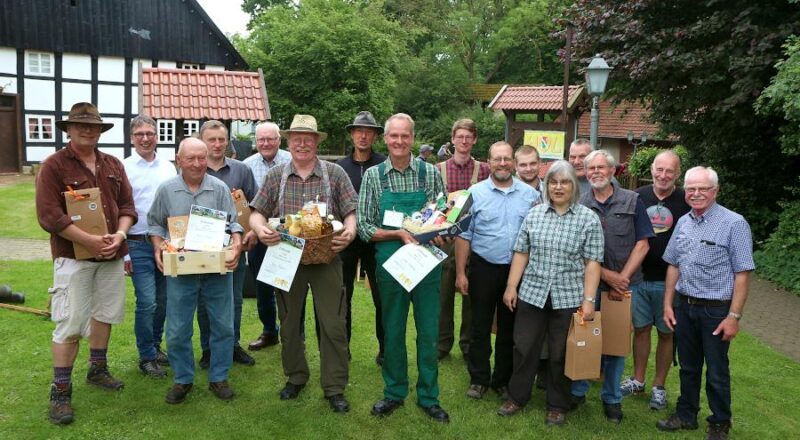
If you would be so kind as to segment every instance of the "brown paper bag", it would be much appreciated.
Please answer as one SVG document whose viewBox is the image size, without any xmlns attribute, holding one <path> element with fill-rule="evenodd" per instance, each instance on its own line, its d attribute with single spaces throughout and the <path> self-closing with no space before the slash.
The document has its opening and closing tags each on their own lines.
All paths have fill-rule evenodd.
<svg viewBox="0 0 800 440">
<path fill-rule="evenodd" d="M 601 312 L 595 312 L 593 321 L 583 321 L 578 313 L 573 314 L 567 338 L 567 343 L 565 359 L 565 369 L 564 374 L 572 380 L 593 379 L 600 377 L 601 356 L 603 341 L 601 326 Z"/>
<path fill-rule="evenodd" d="M 603 335 L 603 354 L 617 356 L 627 356 L 631 348 L 632 320 L 631 299 L 631 295 L 625 295 L 622 301 L 613 301 L 608 298 L 608 290 L 601 292 L 601 302 L 600 307 L 603 313 L 604 318 L 602 331 Z"/>
<path fill-rule="evenodd" d="M 102 236 L 108 234 L 108 229 L 99 188 L 91 188 L 87 189 L 63 192 L 65 198 L 67 213 L 70 217 L 74 225 L 88 234 Z M 81 260 L 96 258 L 97 256 L 93 254 L 83 246 L 73 241 L 73 247 L 76 259 Z"/>
<path fill-rule="evenodd" d="M 241 189 L 237 189 L 231 193 L 234 200 L 234 204 L 237 211 L 238 223 L 243 227 L 244 231 L 243 235 L 248 233 L 250 230 L 249 219 L 251 211 L 249 203 Z"/>
</svg>

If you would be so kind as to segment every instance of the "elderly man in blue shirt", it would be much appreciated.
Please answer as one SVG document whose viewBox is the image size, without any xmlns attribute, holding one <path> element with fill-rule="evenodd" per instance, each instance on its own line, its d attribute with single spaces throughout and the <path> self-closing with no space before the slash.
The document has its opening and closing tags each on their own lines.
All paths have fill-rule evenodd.
<svg viewBox="0 0 800 440">
<path fill-rule="evenodd" d="M 731 394 L 728 352 L 731 340 L 737 335 L 744 305 L 748 294 L 751 273 L 755 268 L 752 252 L 752 238 L 749 224 L 742 216 L 716 203 L 716 197 L 719 190 L 717 173 L 710 167 L 694 167 L 686 172 L 684 185 L 686 201 L 692 210 L 679 219 L 663 257 L 669 265 L 666 273 L 664 303 L 664 321 L 670 329 L 674 330 L 680 368 L 681 394 L 677 402 L 676 412 L 668 418 L 657 423 L 657 429 L 664 431 L 698 428 L 697 417 L 699 410 L 703 364 L 706 363 L 706 394 L 711 413 L 707 420 L 708 424 L 707 439 L 727 439 L 731 423 Z"/>
<path fill-rule="evenodd" d="M 470 382 L 466 395 L 473 399 L 481 399 L 490 386 L 502 396 L 506 393 L 513 366 L 513 334 L 514 314 L 502 303 L 513 252 L 513 247 L 521 224 L 533 205 L 540 201 L 540 194 L 532 187 L 513 177 L 515 169 L 513 149 L 508 143 L 500 141 L 492 145 L 489 150 L 490 178 L 471 186 L 469 190 L 474 200 L 469 212 L 473 219 L 468 229 L 456 239 L 456 287 L 471 302 L 472 324 L 470 330 L 471 349 L 467 360 Z M 497 313 L 497 334 L 495 344 L 495 367 L 492 375 L 490 359 L 492 353 L 491 340 L 491 331 L 495 309 Z"/>
</svg>

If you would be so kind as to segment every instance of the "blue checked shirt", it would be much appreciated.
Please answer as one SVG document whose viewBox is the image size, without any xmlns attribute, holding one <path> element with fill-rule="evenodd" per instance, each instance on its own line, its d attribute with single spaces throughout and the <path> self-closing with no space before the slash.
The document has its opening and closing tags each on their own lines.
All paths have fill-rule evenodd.
<svg viewBox="0 0 800 440">
<path fill-rule="evenodd" d="M 681 294 L 697 298 L 715 300 L 732 300 L 735 273 L 755 270 L 755 265 L 753 259 L 751 230 L 746 220 L 740 215 L 720 205 L 715 203 L 704 214 L 697 217 L 691 212 L 680 218 L 663 256 L 664 261 L 679 268 L 679 275 L 676 290 Z"/>
<path fill-rule="evenodd" d="M 599 217 L 590 209 L 580 204 L 573 204 L 564 215 L 559 215 L 549 204 L 540 204 L 532 208 L 523 222 L 514 247 L 514 251 L 529 254 L 529 261 L 522 278 L 518 291 L 519 299 L 542 309 L 550 296 L 553 309 L 566 309 L 580 307 L 584 297 L 585 259 L 592 260 L 602 263 L 604 254 L 604 236 Z"/>
</svg>

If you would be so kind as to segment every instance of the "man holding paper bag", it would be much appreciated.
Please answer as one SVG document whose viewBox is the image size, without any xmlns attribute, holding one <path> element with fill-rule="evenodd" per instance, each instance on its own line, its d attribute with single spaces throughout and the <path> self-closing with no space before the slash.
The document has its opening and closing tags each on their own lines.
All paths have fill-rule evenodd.
<svg viewBox="0 0 800 440">
<path fill-rule="evenodd" d="M 343 222 L 343 231 L 332 236 L 332 250 L 338 254 L 351 243 L 356 233 L 355 215 L 357 196 L 350 180 L 341 166 L 317 158 L 317 145 L 327 137 L 326 133 L 317 130 L 317 120 L 311 115 L 295 115 L 290 128 L 280 132 L 286 138 L 292 158 L 291 162 L 270 170 L 251 206 L 250 225 L 260 241 L 268 246 L 280 244 L 280 234 L 268 226 L 267 219 L 297 213 L 308 202 L 314 202 L 321 216 L 332 215 Z M 343 287 L 342 260 L 337 256 L 328 264 L 300 264 L 288 291 L 278 291 L 278 307 L 281 324 L 280 334 L 282 345 L 281 355 L 284 373 L 289 379 L 279 395 L 282 400 L 296 399 L 307 383 L 310 373 L 305 354 L 305 344 L 303 334 L 303 318 L 307 292 L 311 288 L 314 300 L 314 309 L 320 327 L 319 344 L 321 363 L 321 383 L 325 396 L 334 412 L 348 412 L 350 407 L 343 393 L 348 381 L 348 360 L 346 328 L 346 295 Z M 265 256 L 263 264 L 270 264 L 269 256 Z"/>
<path fill-rule="evenodd" d="M 52 295 L 52 320 L 57 324 L 52 336 L 54 378 L 51 386 L 49 418 L 54 424 L 67 424 L 73 421 L 71 376 L 81 337 L 88 338 L 90 349 L 90 365 L 86 382 L 107 390 L 121 390 L 124 384 L 111 376 L 107 368 L 106 355 L 112 325 L 123 322 L 125 294 L 123 258 L 129 251 L 125 242 L 128 230 L 137 220 L 131 188 L 121 161 L 100 151 L 97 147 L 101 133 L 111 129 L 113 124 L 103 122 L 94 104 L 84 102 L 73 105 L 66 120 L 56 122 L 56 126 L 69 136 L 68 145 L 45 160 L 37 177 L 36 198 L 37 217 L 42 228 L 50 233 L 51 253 L 54 260 L 54 283 L 50 291 Z M 86 202 L 84 215 L 69 215 L 66 198 L 77 203 Z M 95 222 L 91 230 L 116 231 L 99 235 L 89 233 L 82 229 L 87 222 Z M 78 245 L 90 255 L 89 259 L 77 260 L 76 251 Z M 98 198 L 84 200 L 87 188 L 100 193 Z"/>
<path fill-rule="evenodd" d="M 617 325 L 622 328 L 620 340 L 612 340 L 623 347 L 630 348 L 631 308 L 629 295 L 635 295 L 643 278 L 641 264 L 649 249 L 649 239 L 655 235 L 644 205 L 637 193 L 619 187 L 612 179 L 616 163 L 612 155 L 605 150 L 597 150 L 590 153 L 584 161 L 584 168 L 592 189 L 589 193 L 581 195 L 581 203 L 595 212 L 601 220 L 605 241 L 600 290 L 607 293 L 610 304 L 598 304 L 598 310 L 603 311 L 603 332 L 604 336 L 603 351 L 608 352 L 608 342 L 609 327 Z M 620 382 L 624 367 L 625 355 L 603 355 L 604 381 L 601 396 L 606 418 L 613 423 L 620 423 L 623 417 L 621 405 L 622 397 Z M 584 401 L 589 387 L 588 381 L 584 380 L 573 383 L 572 391 L 576 404 Z M 627 319 L 623 322 L 615 321 L 610 310 L 616 308 L 614 302 L 627 299 Z"/>
<path fill-rule="evenodd" d="M 384 139 L 389 150 L 389 159 L 365 172 L 359 196 L 358 213 L 359 234 L 364 241 L 376 242 L 376 272 L 381 298 L 384 332 L 384 360 L 382 371 L 385 384 L 384 397 L 372 407 L 372 415 L 387 416 L 402 405 L 409 391 L 406 345 L 406 327 L 409 305 L 413 302 L 417 339 L 417 362 L 419 373 L 416 389 L 418 402 L 428 416 L 439 422 L 449 422 L 449 416 L 439 404 L 437 345 L 440 313 L 439 292 L 441 269 L 440 264 L 408 293 L 384 268 L 384 263 L 403 245 L 417 242 L 412 235 L 401 227 L 403 219 L 445 190 L 440 174 L 434 166 L 413 158 L 410 150 L 414 142 L 414 120 L 406 114 L 401 113 L 391 116 L 385 123 Z M 442 245 L 441 237 L 434 241 Z"/>
</svg>

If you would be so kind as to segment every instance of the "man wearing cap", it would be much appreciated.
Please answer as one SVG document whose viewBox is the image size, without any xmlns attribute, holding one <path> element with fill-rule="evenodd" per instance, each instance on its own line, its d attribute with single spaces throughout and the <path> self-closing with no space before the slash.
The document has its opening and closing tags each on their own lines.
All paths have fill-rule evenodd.
<svg viewBox="0 0 800 440">
<path fill-rule="evenodd" d="M 228 131 L 225 125 L 217 120 L 209 120 L 202 125 L 199 131 L 200 138 L 208 146 L 207 173 L 223 181 L 232 192 L 240 188 L 247 200 L 252 200 L 258 188 L 250 168 L 238 160 L 226 157 L 225 153 L 228 147 Z M 239 264 L 233 274 L 233 284 L 234 330 L 233 361 L 244 365 L 253 366 L 256 361 L 239 345 L 243 296 L 243 289 L 247 266 L 245 258 L 239 258 Z M 198 307 L 198 322 L 202 354 L 199 364 L 201 368 L 208 369 L 210 360 L 209 327 L 209 312 L 201 297 Z M 255 234 L 251 231 L 243 234 L 242 243 L 243 251 L 251 250 L 256 240 Z"/>
<path fill-rule="evenodd" d="M 129 157 L 124 160 L 124 166 L 132 187 L 134 201 L 139 219 L 128 231 L 127 242 L 130 253 L 125 262 L 125 269 L 133 282 L 136 301 L 134 328 L 137 349 L 139 353 L 139 368 L 145 375 L 156 378 L 166 377 L 166 371 L 160 366 L 168 364 L 167 356 L 160 347 L 164 326 L 166 310 L 166 279 L 156 266 L 154 252 L 148 233 L 147 215 L 159 184 L 176 175 L 175 165 L 156 154 L 157 138 L 156 122 L 147 115 L 138 115 L 130 123 L 131 142 L 134 148 Z"/>
<path fill-rule="evenodd" d="M 409 308 L 412 303 L 416 330 L 418 378 L 416 387 L 417 403 L 431 419 L 445 423 L 449 421 L 448 413 L 440 406 L 436 346 L 438 336 L 439 300 L 438 292 L 442 268 L 439 264 L 409 293 L 382 267 L 387 259 L 405 244 L 416 243 L 416 239 L 393 220 L 418 210 L 446 189 L 435 166 L 412 158 L 411 150 L 414 140 L 414 121 L 408 114 L 398 113 L 386 120 L 384 137 L 389 153 L 389 159 L 366 171 L 358 203 L 358 230 L 362 239 L 376 243 L 376 275 L 380 290 L 383 316 L 385 354 L 382 372 L 384 383 L 384 397 L 373 406 L 372 415 L 387 416 L 402 405 L 409 392 L 408 365 L 406 346 L 406 326 Z M 445 244 L 438 237 L 437 245 Z"/>
<path fill-rule="evenodd" d="M 288 163 L 291 159 L 290 152 L 280 149 L 281 139 L 278 125 L 271 122 L 265 122 L 257 125 L 255 131 L 257 152 L 243 161 L 253 172 L 257 189 L 263 183 L 267 173 L 270 169 Z M 256 290 L 257 310 L 259 319 L 262 324 L 262 331 L 258 338 L 248 344 L 248 349 L 256 351 L 279 343 L 279 328 L 277 322 L 276 300 L 273 287 L 260 281 L 256 280 Z M 255 238 L 255 246 L 248 253 L 248 265 L 254 278 L 256 279 L 266 251 L 266 246 Z"/>
<path fill-rule="evenodd" d="M 343 394 L 348 381 L 348 365 L 345 300 L 341 259 L 337 256 L 328 264 L 299 265 L 289 292 L 281 291 L 278 295 L 278 306 L 281 325 L 280 333 L 282 345 L 281 355 L 284 373 L 289 379 L 279 395 L 282 400 L 295 399 L 306 384 L 310 375 L 302 332 L 304 311 L 308 289 L 312 290 L 316 318 L 320 325 L 319 340 L 321 374 L 320 379 L 324 394 L 334 412 L 349 412 L 349 404 Z M 280 234 L 267 226 L 267 219 L 284 216 L 301 210 L 306 202 L 317 202 L 322 215 L 329 214 L 344 223 L 344 229 L 333 236 L 332 250 L 337 253 L 345 249 L 354 239 L 356 232 L 355 210 L 358 198 L 350 180 L 341 166 L 321 160 L 317 157 L 318 146 L 328 135 L 317 130 L 317 121 L 313 116 L 297 114 L 289 129 L 280 132 L 286 138 L 293 159 L 285 165 L 270 170 L 251 205 L 253 209 L 250 219 L 251 226 L 262 243 L 272 247 L 280 242 Z"/>
<path fill-rule="evenodd" d="M 428 144 L 424 144 L 420 147 L 418 159 L 427 162 L 429 157 L 431 157 L 433 149 L 434 148 L 430 145 Z"/>
<path fill-rule="evenodd" d="M 120 160 L 99 150 L 97 146 L 101 133 L 110 129 L 114 124 L 104 123 L 94 104 L 82 102 L 72 106 L 67 119 L 56 122 L 56 126 L 68 135 L 69 141 L 65 147 L 44 160 L 37 178 L 36 197 L 37 217 L 42 228 L 50 233 L 51 254 L 54 260 L 54 280 L 52 289 L 51 318 L 57 324 L 52 336 L 51 348 L 53 357 L 54 377 L 51 387 L 49 417 L 54 424 L 67 424 L 73 421 L 71 374 L 78 351 L 80 337 L 89 339 L 90 353 L 87 383 L 108 390 L 121 390 L 124 384 L 109 374 L 106 357 L 112 325 L 123 322 L 124 312 L 125 288 L 123 258 L 128 251 L 125 241 L 128 230 L 138 219 L 133 200 L 131 187 Z M 67 212 L 65 197 L 74 197 L 63 192 L 99 187 L 102 205 L 93 208 L 101 208 L 105 218 L 107 231 L 115 231 L 101 235 L 93 235 L 81 230 Z M 95 258 L 77 261 L 73 244 L 83 245 Z"/>
<path fill-rule="evenodd" d="M 347 339 L 349 344 L 352 332 L 352 312 L 351 305 L 355 279 L 359 259 L 368 279 L 375 310 L 375 334 L 378 341 L 379 350 L 375 360 L 380 366 L 383 361 L 384 351 L 380 296 L 375 276 L 375 269 L 374 246 L 356 236 L 352 243 L 341 253 L 344 283 L 347 301 Z M 377 124 L 373 115 L 367 111 L 362 111 L 357 114 L 352 124 L 346 126 L 354 145 L 352 154 L 335 162 L 342 167 L 348 175 L 356 192 L 360 191 L 362 177 L 367 169 L 384 161 L 387 157 L 379 153 L 374 152 L 372 147 L 383 128 Z"/>
</svg>

